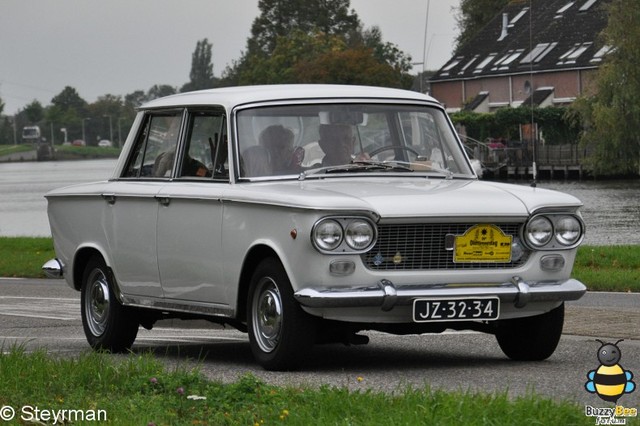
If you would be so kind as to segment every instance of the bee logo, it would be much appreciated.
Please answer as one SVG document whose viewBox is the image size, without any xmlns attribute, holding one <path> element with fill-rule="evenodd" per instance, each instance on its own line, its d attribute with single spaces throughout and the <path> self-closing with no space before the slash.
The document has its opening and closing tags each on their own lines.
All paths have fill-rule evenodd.
<svg viewBox="0 0 640 426">
<path fill-rule="evenodd" d="M 614 344 L 606 343 L 596 339 L 602 345 L 598 350 L 598 359 L 601 365 L 595 370 L 590 371 L 587 375 L 589 379 L 585 385 L 586 390 L 590 393 L 596 393 L 603 400 L 615 403 L 624 393 L 632 393 L 635 389 L 635 383 L 631 380 L 633 377 L 633 373 L 629 371 L 625 371 L 619 363 L 622 354 L 620 348 L 616 345 L 624 340 L 619 340 Z"/>
</svg>

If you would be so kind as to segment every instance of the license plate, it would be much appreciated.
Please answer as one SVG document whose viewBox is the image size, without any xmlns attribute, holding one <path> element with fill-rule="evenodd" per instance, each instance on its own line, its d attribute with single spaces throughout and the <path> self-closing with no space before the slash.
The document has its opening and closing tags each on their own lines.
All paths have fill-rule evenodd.
<svg viewBox="0 0 640 426">
<path fill-rule="evenodd" d="M 432 322 L 443 321 L 466 320 L 496 320 L 499 316 L 499 309 L 500 303 L 498 297 L 489 297 L 485 298 L 463 298 L 441 299 L 415 299 L 413 305 L 413 322 Z"/>
</svg>

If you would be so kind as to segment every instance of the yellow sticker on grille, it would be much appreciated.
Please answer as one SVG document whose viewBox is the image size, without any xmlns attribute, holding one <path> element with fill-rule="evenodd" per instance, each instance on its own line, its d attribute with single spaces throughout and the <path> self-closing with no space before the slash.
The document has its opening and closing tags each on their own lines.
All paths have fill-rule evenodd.
<svg viewBox="0 0 640 426">
<path fill-rule="evenodd" d="M 478 224 L 468 229 L 464 235 L 455 236 L 454 262 L 460 263 L 465 262 L 511 262 L 511 252 L 512 236 L 504 234 L 500 228 L 494 225 L 488 224 Z"/>
</svg>

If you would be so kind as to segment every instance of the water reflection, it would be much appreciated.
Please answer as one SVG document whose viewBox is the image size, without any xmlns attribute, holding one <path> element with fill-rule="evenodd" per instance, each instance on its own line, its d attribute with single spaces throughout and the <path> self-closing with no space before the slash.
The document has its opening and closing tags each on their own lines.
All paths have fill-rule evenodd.
<svg viewBox="0 0 640 426">
<path fill-rule="evenodd" d="M 538 186 L 544 188 L 554 189 L 574 195 L 582 201 L 585 206 L 581 209 L 587 228 L 585 244 L 595 245 L 628 244 L 640 244 L 640 234 L 637 227 L 640 222 L 640 180 L 626 180 L 624 181 L 596 181 L 540 182 Z"/>
<path fill-rule="evenodd" d="M 116 160 L 87 160 L 68 162 L 46 162 L 0 163 L 0 236 L 50 236 L 44 194 L 52 189 L 72 184 L 107 179 L 111 176 Z M 592 245 L 633 244 L 640 244 L 640 234 L 637 230 L 637 225 L 640 221 L 640 179 L 631 181 L 593 181 L 541 182 L 537 185 L 541 188 L 554 189 L 574 195 L 584 203 L 582 213 L 587 226 L 587 233 L 584 243 Z M 525 185 L 527 182 L 515 182 Z"/>
<path fill-rule="evenodd" d="M 108 179 L 111 175 L 116 163 L 114 159 L 101 160 L 72 161 L 62 162 L 38 162 L 0 163 L 0 192 L 1 196 L 0 209 L 0 236 L 51 236 L 46 211 L 46 200 L 43 195 L 53 189 L 74 184 Z"/>
</svg>

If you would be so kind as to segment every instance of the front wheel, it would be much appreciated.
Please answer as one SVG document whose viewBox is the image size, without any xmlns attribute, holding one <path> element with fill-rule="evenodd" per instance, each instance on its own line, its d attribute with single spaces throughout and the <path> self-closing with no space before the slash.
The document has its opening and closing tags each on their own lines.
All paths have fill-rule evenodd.
<svg viewBox="0 0 640 426">
<path fill-rule="evenodd" d="M 277 259 L 267 258 L 260 263 L 253 274 L 250 285 L 247 303 L 247 318 L 249 338 L 252 351 L 257 362 L 267 370 L 290 370 L 299 367 L 312 348 L 315 338 L 315 326 L 313 317 L 304 312 L 294 299 L 290 282 L 282 265 Z"/>
<path fill-rule="evenodd" d="M 556 308 L 544 314 L 529 317 L 498 321 L 496 331 L 496 338 L 503 352 L 511 359 L 521 361 L 538 361 L 546 359 L 553 354 L 559 342 L 562 332 L 564 320 L 564 303 Z"/>
<path fill-rule="evenodd" d="M 113 289 L 113 283 L 108 269 L 103 259 L 95 255 L 87 264 L 84 271 L 81 292 L 81 313 L 84 332 L 91 347 L 97 350 L 104 350 L 112 352 L 124 352 L 131 347 L 137 335 L 139 324 L 136 318 L 128 308 L 121 305 L 116 298 Z"/>
</svg>

